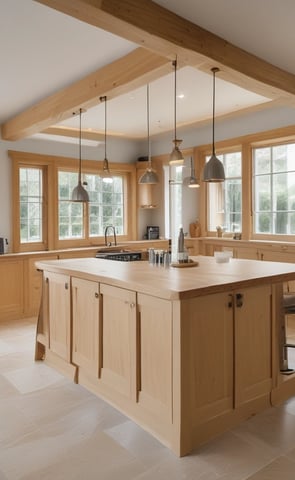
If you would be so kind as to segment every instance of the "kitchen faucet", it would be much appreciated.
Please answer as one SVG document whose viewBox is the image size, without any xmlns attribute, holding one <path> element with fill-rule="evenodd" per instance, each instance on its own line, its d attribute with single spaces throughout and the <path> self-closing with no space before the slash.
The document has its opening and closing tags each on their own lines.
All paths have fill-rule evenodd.
<svg viewBox="0 0 295 480">
<path fill-rule="evenodd" d="M 112 244 L 112 243 L 107 241 L 108 230 L 111 228 L 113 231 L 114 243 L 115 247 L 117 244 L 115 228 L 113 225 L 108 225 L 107 227 L 106 225 L 105 232 L 105 245 L 107 246 L 111 246 Z"/>
</svg>

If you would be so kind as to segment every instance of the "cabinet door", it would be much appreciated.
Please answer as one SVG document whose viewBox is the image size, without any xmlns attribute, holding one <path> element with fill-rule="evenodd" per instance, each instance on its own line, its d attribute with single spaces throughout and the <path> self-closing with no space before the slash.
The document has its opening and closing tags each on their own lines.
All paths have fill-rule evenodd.
<svg viewBox="0 0 295 480">
<path fill-rule="evenodd" d="M 138 310 L 139 314 L 138 321 L 138 374 L 138 401 L 140 405 L 165 420 L 172 421 L 172 309 L 170 301 L 159 299 L 143 294 L 138 294 Z"/>
<path fill-rule="evenodd" d="M 235 248 L 235 256 L 236 258 L 247 259 L 251 259 L 258 260 L 259 258 L 257 248 L 245 247 L 239 247 Z"/>
<path fill-rule="evenodd" d="M 71 351 L 70 319 L 70 277 L 66 275 L 49 272 L 45 272 L 45 280 L 47 285 L 48 305 L 49 337 L 49 347 L 51 351 L 70 363 Z"/>
<path fill-rule="evenodd" d="M 102 334 L 100 347 L 102 352 L 101 359 L 101 372 L 100 377 L 102 382 L 106 384 L 114 390 L 129 398 L 136 399 L 136 293 L 128 290 L 103 284 L 100 284 L 100 292 L 102 296 Z"/>
<path fill-rule="evenodd" d="M 0 319 L 4 320 L 12 318 L 19 318 L 23 316 L 24 310 L 24 293 L 23 289 L 24 267 L 22 260 L 11 260 L 7 259 L 2 255 L 0 266 Z"/>
<path fill-rule="evenodd" d="M 95 282 L 73 277 L 72 280 L 72 326 L 73 330 L 72 341 L 72 362 L 98 377 L 99 373 L 99 304 L 100 300 L 99 295 L 99 284 Z"/>
<path fill-rule="evenodd" d="M 268 393 L 271 389 L 271 288 L 270 286 L 265 285 L 247 289 L 243 289 L 242 293 L 236 292 L 234 305 L 235 319 L 235 406 Z"/>
<path fill-rule="evenodd" d="M 233 409 L 233 321 L 232 296 L 227 293 L 217 293 L 215 294 L 184 300 L 182 308 L 181 343 L 182 347 L 183 402 L 188 410 L 193 412 L 192 424 L 204 424 L 211 419 L 227 413 Z"/>
</svg>

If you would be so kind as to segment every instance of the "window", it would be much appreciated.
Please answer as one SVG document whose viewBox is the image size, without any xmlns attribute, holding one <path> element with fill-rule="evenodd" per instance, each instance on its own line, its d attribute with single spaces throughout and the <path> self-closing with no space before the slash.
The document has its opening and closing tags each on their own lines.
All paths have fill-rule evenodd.
<svg viewBox="0 0 295 480">
<path fill-rule="evenodd" d="M 43 204 L 42 189 L 43 191 L 42 168 L 20 168 L 19 177 L 19 188 L 20 194 L 19 198 L 20 204 L 19 208 L 20 210 L 20 235 L 21 243 L 36 242 L 42 242 L 43 238 L 42 228 Z"/>
<path fill-rule="evenodd" d="M 217 226 L 221 226 L 224 232 L 242 232 L 242 161 L 241 152 L 232 152 L 230 153 L 218 154 L 218 158 L 222 161 L 225 171 L 225 181 L 218 183 L 208 183 L 208 231 L 215 231 Z M 205 158 L 207 162 L 210 158 L 209 156 Z"/>
<path fill-rule="evenodd" d="M 112 164 L 113 170 L 113 181 L 107 184 L 97 172 L 102 169 L 100 162 L 85 160 L 83 164 L 83 179 L 90 198 L 89 203 L 72 202 L 71 198 L 72 192 L 78 181 L 77 162 L 69 158 L 41 155 L 22 152 L 14 152 L 10 151 L 9 154 L 13 161 L 13 252 L 33 251 L 95 245 L 104 241 L 104 232 L 107 225 L 114 225 L 120 242 L 134 238 L 136 223 L 136 188 L 136 166 L 132 164 Z"/>
<path fill-rule="evenodd" d="M 88 185 L 87 189 L 90 197 L 89 208 L 89 237 L 104 235 L 105 228 L 107 225 L 111 225 L 115 226 L 117 236 L 125 234 L 124 227 L 124 182 L 122 176 L 113 176 L 113 182 L 105 182 L 103 178 L 97 175 L 86 174 L 85 179 Z"/>
<path fill-rule="evenodd" d="M 59 240 L 74 239 L 81 239 L 86 237 L 88 232 L 89 237 L 103 236 L 106 225 L 114 225 L 116 230 L 116 235 L 124 235 L 124 182 L 122 176 L 113 176 L 113 182 L 105 182 L 101 176 L 94 174 L 84 174 L 84 180 L 89 196 L 89 203 L 87 207 L 81 203 L 71 201 L 72 190 L 76 186 L 78 179 L 78 174 L 73 172 L 65 171 L 58 171 L 59 212 L 58 216 L 59 226 Z M 84 208 L 88 208 L 88 217 L 84 217 Z"/>
<path fill-rule="evenodd" d="M 295 166 L 294 162 L 295 150 L 295 143 L 289 144 L 270 146 L 253 149 L 253 176 L 254 206 L 254 232 L 260 234 L 295 235 Z"/>
</svg>

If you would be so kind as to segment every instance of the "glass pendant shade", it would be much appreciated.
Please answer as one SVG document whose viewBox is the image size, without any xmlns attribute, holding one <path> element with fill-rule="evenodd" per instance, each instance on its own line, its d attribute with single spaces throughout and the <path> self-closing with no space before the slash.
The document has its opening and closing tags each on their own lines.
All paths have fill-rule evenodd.
<svg viewBox="0 0 295 480">
<path fill-rule="evenodd" d="M 174 139 L 173 142 L 175 145 L 175 146 L 170 155 L 169 161 L 170 165 L 182 165 L 184 162 L 184 158 L 182 153 L 179 148 L 180 144 L 181 144 L 182 140 L 180 140 Z"/>
<path fill-rule="evenodd" d="M 157 173 L 152 169 L 151 157 L 150 148 L 150 130 L 149 111 L 150 109 L 149 104 L 149 85 L 147 85 L 147 131 L 148 153 L 148 166 L 146 170 L 142 176 L 139 179 L 138 183 L 141 184 L 157 184 L 159 181 Z"/>
<path fill-rule="evenodd" d="M 205 165 L 203 172 L 203 181 L 208 182 L 222 182 L 225 180 L 225 176 L 224 167 L 221 161 L 217 157 L 215 153 L 215 76 L 219 69 L 217 68 L 212 68 L 211 70 L 213 73 L 213 105 L 212 128 L 212 155 L 208 162 Z"/>
<path fill-rule="evenodd" d="M 190 166 L 191 168 L 189 177 L 184 178 L 183 183 L 183 185 L 188 187 L 191 188 L 199 188 L 200 186 L 199 182 L 196 177 L 195 175 L 195 171 L 192 157 L 191 156 L 190 162 Z"/>
<path fill-rule="evenodd" d="M 159 180 L 157 175 L 156 172 L 151 169 L 147 168 L 143 175 L 141 176 L 139 180 L 139 184 L 157 184 Z"/>
<path fill-rule="evenodd" d="M 78 181 L 78 185 L 73 189 L 72 194 L 72 201 L 77 202 L 89 202 L 89 197 L 88 193 L 85 189 L 82 184 L 81 177 L 82 159 L 81 150 L 82 137 L 81 132 L 81 118 L 82 110 L 80 107 L 79 112 L 79 168 Z"/>
<path fill-rule="evenodd" d="M 103 168 L 102 179 L 104 183 L 111 183 L 113 182 L 113 178 L 110 171 L 109 167 L 109 163 L 107 157 L 107 105 L 106 107 L 107 98 L 105 95 L 104 97 L 100 97 L 100 101 L 104 101 L 105 107 L 105 125 L 104 134 L 105 154 L 103 164 Z"/>
<path fill-rule="evenodd" d="M 184 162 L 184 158 L 182 153 L 179 148 L 179 147 L 182 142 L 182 140 L 177 139 L 176 130 L 176 112 L 177 96 L 176 77 L 177 65 L 177 61 L 176 59 L 173 63 L 174 69 L 174 141 L 173 139 L 174 147 L 169 158 L 169 164 L 172 165 L 182 165 Z"/>
</svg>

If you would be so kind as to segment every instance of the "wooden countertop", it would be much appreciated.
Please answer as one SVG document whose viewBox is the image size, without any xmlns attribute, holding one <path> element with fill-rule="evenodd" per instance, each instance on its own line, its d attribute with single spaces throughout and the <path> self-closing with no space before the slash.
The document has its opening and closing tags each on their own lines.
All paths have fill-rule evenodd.
<svg viewBox="0 0 295 480">
<path fill-rule="evenodd" d="M 231 291 L 236 289 L 269 283 L 278 283 L 290 280 L 295 280 L 295 265 L 288 263 L 271 262 L 240 259 L 231 259 L 229 263 L 217 263 L 213 257 L 202 256 L 190 257 L 199 263 L 199 266 L 188 268 L 177 268 L 152 265 L 145 261 L 122 262 L 92 258 L 40 261 L 36 262 L 37 269 L 61 273 L 104 283 L 170 300 L 188 298 L 223 291 Z"/>
</svg>

